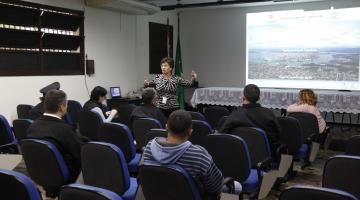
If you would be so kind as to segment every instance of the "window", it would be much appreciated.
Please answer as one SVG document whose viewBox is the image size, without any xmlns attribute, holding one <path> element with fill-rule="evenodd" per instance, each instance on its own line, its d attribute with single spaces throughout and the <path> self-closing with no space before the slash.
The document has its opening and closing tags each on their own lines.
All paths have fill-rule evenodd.
<svg viewBox="0 0 360 200">
<path fill-rule="evenodd" d="M 169 25 L 167 25 L 149 22 L 149 58 L 150 59 L 149 72 L 151 74 L 161 74 L 160 62 L 162 58 L 167 57 L 173 57 L 173 27 Z"/>
<path fill-rule="evenodd" d="M 0 0 L 0 76 L 7 76 L 42 75 L 78 75 L 83 73 L 84 69 L 84 13 L 80 11 L 61 8 L 26 2 L 10 0 Z"/>
</svg>

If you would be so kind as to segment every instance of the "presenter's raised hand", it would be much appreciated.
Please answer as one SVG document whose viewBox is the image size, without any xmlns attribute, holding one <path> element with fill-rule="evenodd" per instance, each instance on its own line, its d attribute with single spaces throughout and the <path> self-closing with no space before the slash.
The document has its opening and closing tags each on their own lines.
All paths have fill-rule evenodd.
<svg viewBox="0 0 360 200">
<path fill-rule="evenodd" d="M 197 73 L 193 70 L 192 69 L 191 76 L 192 81 L 193 80 L 197 80 Z"/>
<path fill-rule="evenodd" d="M 149 82 L 145 76 L 144 78 L 144 85 L 145 87 L 149 86 Z"/>
</svg>

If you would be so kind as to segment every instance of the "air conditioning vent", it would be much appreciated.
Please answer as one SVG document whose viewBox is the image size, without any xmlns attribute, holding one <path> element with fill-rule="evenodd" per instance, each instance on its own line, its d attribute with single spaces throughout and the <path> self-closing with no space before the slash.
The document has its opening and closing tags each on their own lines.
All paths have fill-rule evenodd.
<svg viewBox="0 0 360 200">
<path fill-rule="evenodd" d="M 118 11 L 131 14 L 140 15 L 144 15 L 153 14 L 161 10 L 160 7 L 134 0 L 85 0 L 87 6 L 88 6 L 107 9 L 109 10 Z"/>
</svg>

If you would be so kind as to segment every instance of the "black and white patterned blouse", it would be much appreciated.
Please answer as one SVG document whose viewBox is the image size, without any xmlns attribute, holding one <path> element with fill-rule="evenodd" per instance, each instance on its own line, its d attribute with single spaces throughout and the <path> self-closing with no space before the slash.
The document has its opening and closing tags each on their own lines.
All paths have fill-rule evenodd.
<svg viewBox="0 0 360 200">
<path fill-rule="evenodd" d="M 181 85 L 186 87 L 190 87 L 193 83 L 192 81 L 189 81 L 177 76 L 173 75 L 172 75 L 170 79 L 164 78 L 166 77 L 162 74 L 160 75 L 156 75 L 154 79 L 149 82 L 150 85 L 156 85 L 155 89 L 158 93 L 158 96 L 157 101 L 160 109 L 168 109 L 179 108 L 178 98 L 177 93 L 178 86 Z"/>
</svg>

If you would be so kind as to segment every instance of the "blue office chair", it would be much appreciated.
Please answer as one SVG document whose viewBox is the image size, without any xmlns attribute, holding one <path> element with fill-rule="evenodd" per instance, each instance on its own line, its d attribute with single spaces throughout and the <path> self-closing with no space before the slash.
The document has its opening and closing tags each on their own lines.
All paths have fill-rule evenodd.
<svg viewBox="0 0 360 200">
<path fill-rule="evenodd" d="M 266 134 L 263 130 L 259 128 L 249 127 L 239 127 L 231 131 L 231 134 L 238 136 L 243 139 L 246 143 L 247 144 L 251 159 L 252 168 L 255 168 L 264 162 L 266 162 L 266 166 L 263 166 L 269 170 L 270 169 L 271 169 L 272 158 L 271 151 L 272 153 L 271 148 Z"/>
<path fill-rule="evenodd" d="M 58 200 L 123 200 L 120 196 L 115 193 L 105 189 L 100 188 L 87 185 L 79 184 L 73 184 L 69 185 L 63 186 L 60 192 Z"/>
<path fill-rule="evenodd" d="M 79 114 L 79 119 L 78 117 L 79 123 L 79 130 L 82 135 L 87 137 L 93 141 L 98 141 L 98 131 L 100 127 L 103 123 L 103 121 L 101 117 L 98 113 L 91 111 L 81 111 Z"/>
<path fill-rule="evenodd" d="M 293 117 L 298 120 L 303 132 L 303 143 L 306 143 L 307 141 L 311 141 L 319 135 L 319 130 L 318 121 L 315 115 L 310 113 L 300 112 L 292 112 L 294 113 L 289 113 L 288 117 Z"/>
<path fill-rule="evenodd" d="M 196 120 L 192 120 L 192 127 L 193 131 L 189 139 L 192 143 L 197 145 L 204 146 L 205 142 L 206 136 L 213 133 L 213 131 L 211 127 L 206 121 Z"/>
<path fill-rule="evenodd" d="M 75 100 L 68 100 L 68 105 L 67 112 L 69 115 L 68 117 L 69 121 L 68 123 L 73 126 L 75 130 L 76 130 L 78 122 L 79 122 L 79 114 L 82 110 L 82 106 L 81 103 Z"/>
<path fill-rule="evenodd" d="M 196 120 L 207 121 L 205 117 L 202 113 L 199 112 L 189 111 L 190 115 L 191 113 L 192 120 Z"/>
<path fill-rule="evenodd" d="M 30 118 L 29 114 L 30 110 L 34 107 L 32 105 L 24 104 L 20 104 L 18 105 L 17 106 L 17 114 L 19 119 L 28 119 Z"/>
<path fill-rule="evenodd" d="M 113 119 L 112 122 L 120 123 L 124 124 L 130 128 L 132 128 L 131 119 L 131 114 L 136 107 L 136 105 L 132 104 L 123 104 L 116 107 L 118 111 L 118 116 Z"/>
<path fill-rule="evenodd" d="M 145 141 L 146 133 L 150 131 L 152 129 L 161 129 L 163 128 L 161 124 L 158 120 L 151 118 L 138 118 L 140 119 L 135 119 L 133 122 L 133 129 L 134 135 L 136 142 L 137 149 L 140 150 L 146 145 Z"/>
<path fill-rule="evenodd" d="M 42 198 L 39 191 L 33 182 L 26 176 L 20 173 L 13 171 L 6 170 L 0 169 L 0 178 L 1 192 L 0 192 L 2 200 L 42 200 Z"/>
<path fill-rule="evenodd" d="M 218 125 L 220 120 L 223 116 L 228 116 L 230 115 L 230 111 L 227 108 L 219 106 L 211 106 L 207 108 L 205 108 L 204 114 L 207 120 L 213 129 L 217 128 Z"/>
<path fill-rule="evenodd" d="M 137 153 L 136 154 L 136 149 L 131 131 L 130 130 L 127 126 L 123 124 L 113 123 L 103 123 L 100 128 L 98 135 L 99 141 L 113 144 L 120 148 L 124 154 L 126 162 L 128 163 L 128 167 L 130 172 L 135 172 L 137 171 L 137 167 L 139 163 L 141 158 L 141 154 Z"/>
<path fill-rule="evenodd" d="M 310 186 L 293 186 L 288 188 L 281 192 L 279 200 L 305 200 L 303 199 L 310 200 L 356 200 L 358 199 L 354 196 L 346 192 L 339 190 Z"/>
<path fill-rule="evenodd" d="M 222 173 L 224 177 L 230 177 L 242 184 L 243 192 L 248 193 L 252 195 L 257 195 L 259 189 L 261 184 L 261 175 L 263 172 L 259 169 L 252 169 L 251 164 L 251 159 L 247 145 L 243 139 L 237 136 L 229 134 L 212 134 L 207 136 L 205 147 L 213 159 L 215 164 L 219 168 Z"/>
<path fill-rule="evenodd" d="M 304 160 L 309 154 L 310 148 L 308 144 L 304 144 L 303 141 L 303 132 L 299 122 L 296 118 L 290 117 L 279 117 L 277 118 L 281 128 L 280 137 L 280 143 L 287 145 L 288 150 L 295 160 Z"/>
<path fill-rule="evenodd" d="M 52 143 L 48 141 L 43 140 L 31 139 L 24 139 L 21 144 L 21 147 L 26 168 L 32 180 L 44 188 L 47 196 L 52 197 L 57 196 L 60 189 L 62 185 L 68 184 L 71 180 L 69 170 L 60 152 L 56 146 Z"/>
<path fill-rule="evenodd" d="M 83 145 L 81 154 L 83 179 L 85 184 L 106 189 L 116 193 L 120 196 L 125 200 L 133 200 L 135 197 L 138 185 L 136 179 L 129 176 L 129 172 L 126 161 L 125 162 L 125 157 L 121 150 L 116 146 L 112 144 L 100 142 L 91 142 Z"/>
<path fill-rule="evenodd" d="M 355 135 L 351 137 L 350 137 L 347 142 L 346 147 L 346 149 L 345 154 L 348 155 L 356 156 L 360 156 L 360 135 Z"/>
<path fill-rule="evenodd" d="M 33 122 L 33 120 L 27 119 L 17 119 L 13 121 L 13 126 L 14 132 L 16 139 L 20 142 L 27 137 L 27 130 L 29 127 Z"/>
<path fill-rule="evenodd" d="M 322 186 L 328 188 L 336 189 L 340 190 L 345 191 L 355 196 L 360 200 L 360 192 L 359 188 L 360 182 L 360 157 L 356 156 L 350 156 L 342 155 L 340 156 L 336 156 L 331 158 L 327 160 L 324 166 L 323 175 Z"/>
<path fill-rule="evenodd" d="M 140 166 L 139 170 L 139 174 L 138 178 L 141 185 L 144 196 L 146 200 L 197 200 L 202 200 L 199 190 L 197 186 L 188 173 L 181 167 L 177 165 L 163 166 L 157 165 L 153 165 L 144 165 Z"/>
<path fill-rule="evenodd" d="M 17 142 L 17 141 L 11 128 L 6 118 L 2 115 L 0 115 L 0 153 L 7 153 L 16 154 L 18 153 Z"/>
</svg>

